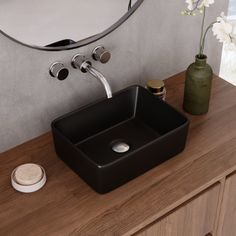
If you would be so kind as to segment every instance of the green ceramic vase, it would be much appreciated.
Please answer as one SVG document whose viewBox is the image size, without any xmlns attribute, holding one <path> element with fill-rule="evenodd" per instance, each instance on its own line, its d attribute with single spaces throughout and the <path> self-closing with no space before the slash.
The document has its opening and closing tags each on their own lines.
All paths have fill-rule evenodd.
<svg viewBox="0 0 236 236">
<path fill-rule="evenodd" d="M 213 75 L 212 69 L 207 63 L 207 56 L 203 55 L 199 56 L 198 54 L 195 58 L 195 62 L 190 65 L 187 70 L 186 73 L 185 85 L 184 94 L 183 109 L 187 112 L 193 115 L 200 115 L 204 114 L 208 112 L 211 92 L 211 88 Z"/>
</svg>

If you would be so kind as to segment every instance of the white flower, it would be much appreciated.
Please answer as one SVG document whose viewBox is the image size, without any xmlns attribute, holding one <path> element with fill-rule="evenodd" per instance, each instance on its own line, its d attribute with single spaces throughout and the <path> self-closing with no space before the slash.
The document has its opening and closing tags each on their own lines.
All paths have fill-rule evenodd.
<svg viewBox="0 0 236 236">
<path fill-rule="evenodd" d="M 186 2 L 188 5 L 187 9 L 188 7 L 188 10 L 192 11 L 194 8 L 194 0 L 186 0 Z"/>
<path fill-rule="evenodd" d="M 220 15 L 220 17 L 217 17 L 217 22 L 226 21 L 227 21 L 227 19 L 223 11 Z"/>
<path fill-rule="evenodd" d="M 215 0 L 185 0 L 185 2 L 186 2 L 188 6 L 187 5 L 187 10 L 183 11 L 182 14 L 185 15 L 195 15 L 195 11 L 200 11 L 201 14 L 202 12 L 204 7 L 208 7 L 215 2 L 213 1 Z"/>
<path fill-rule="evenodd" d="M 213 31 L 213 33 L 220 42 L 225 43 L 230 43 L 231 41 L 231 39 L 230 34 L 231 34 L 233 29 L 232 25 L 224 21 L 220 21 L 222 22 L 218 22 L 214 24 L 212 29 Z"/>
<path fill-rule="evenodd" d="M 202 1 L 199 5 L 198 7 L 199 9 L 203 7 L 208 7 L 212 4 L 214 4 L 214 0 L 202 0 Z"/>
<path fill-rule="evenodd" d="M 221 13 L 221 16 L 217 18 L 217 22 L 213 24 L 213 28 L 212 29 L 213 33 L 220 42 L 227 44 L 228 47 L 232 48 L 236 46 L 236 25 L 234 25 L 228 21 L 224 15 L 224 13 Z"/>
</svg>

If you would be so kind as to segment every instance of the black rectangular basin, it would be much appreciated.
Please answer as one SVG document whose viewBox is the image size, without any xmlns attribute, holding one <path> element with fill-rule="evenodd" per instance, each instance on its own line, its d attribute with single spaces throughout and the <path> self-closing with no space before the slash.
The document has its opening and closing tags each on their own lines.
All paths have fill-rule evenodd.
<svg viewBox="0 0 236 236">
<path fill-rule="evenodd" d="M 74 111 L 63 116 L 52 122 L 52 130 L 56 152 L 59 157 L 98 193 L 106 193 L 110 191 L 176 155 L 183 150 L 185 146 L 189 123 L 186 117 L 142 87 L 138 86 L 133 86 L 114 94 L 112 99 L 105 99 Z"/>
</svg>

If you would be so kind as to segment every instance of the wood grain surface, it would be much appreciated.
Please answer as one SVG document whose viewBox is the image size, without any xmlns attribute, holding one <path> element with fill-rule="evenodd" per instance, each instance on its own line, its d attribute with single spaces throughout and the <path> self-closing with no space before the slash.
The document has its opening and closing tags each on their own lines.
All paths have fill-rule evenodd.
<svg viewBox="0 0 236 236">
<path fill-rule="evenodd" d="M 113 235 L 131 235 L 158 219 L 236 170 L 236 88 L 216 76 L 213 81 L 212 98 L 209 113 L 202 116 L 193 116 L 186 114 L 191 122 L 186 149 L 181 153 L 170 160 L 140 176 L 106 195 L 100 195 L 96 193 L 63 163 L 55 154 L 51 133 L 46 134 L 8 151 L 0 154 L 0 235 Z M 27 162 L 32 162 L 40 164 L 46 169 L 48 180 L 44 188 L 37 192 L 30 194 L 19 193 L 12 189 L 10 182 L 11 171 L 18 165 Z M 166 81 L 167 93 L 167 101 L 182 112 L 184 74 L 182 73 L 171 78 Z"/>
<path fill-rule="evenodd" d="M 210 232 L 213 232 L 214 226 L 215 217 L 217 210 L 218 202 L 218 198 L 220 191 L 220 185 L 219 183 L 206 190 L 201 194 L 195 197 L 185 204 L 184 204 L 179 207 L 173 212 L 154 223 L 137 234 L 134 235 L 138 236 L 202 236 L 206 235 Z"/>
<path fill-rule="evenodd" d="M 218 229 L 218 234 L 219 236 L 223 235 L 228 236 L 235 236 L 236 234 L 236 184 L 236 174 L 234 171 L 234 173 L 227 177 L 226 179 L 224 191 L 223 201 L 221 209 L 220 217 L 220 221 Z"/>
</svg>

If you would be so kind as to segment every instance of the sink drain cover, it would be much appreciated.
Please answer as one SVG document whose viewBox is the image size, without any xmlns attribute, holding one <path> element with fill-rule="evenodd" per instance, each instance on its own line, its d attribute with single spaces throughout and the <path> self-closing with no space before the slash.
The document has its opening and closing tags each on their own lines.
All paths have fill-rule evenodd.
<svg viewBox="0 0 236 236">
<path fill-rule="evenodd" d="M 129 151 L 130 147 L 129 145 L 124 142 L 115 142 L 117 143 L 113 144 L 112 149 L 114 152 L 119 153 L 124 153 L 128 151 Z"/>
</svg>

